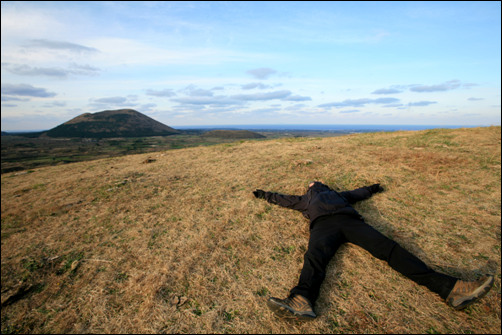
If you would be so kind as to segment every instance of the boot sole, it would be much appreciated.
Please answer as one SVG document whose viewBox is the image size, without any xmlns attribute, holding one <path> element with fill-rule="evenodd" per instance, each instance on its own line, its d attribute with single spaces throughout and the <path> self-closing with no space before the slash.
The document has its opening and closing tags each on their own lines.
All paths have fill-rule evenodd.
<svg viewBox="0 0 502 335">
<path fill-rule="evenodd" d="M 313 320 L 317 317 L 311 315 L 299 313 L 293 310 L 288 306 L 284 304 L 282 304 L 276 301 L 269 299 L 267 302 L 268 307 L 279 317 L 284 319 L 293 320 Z"/>
</svg>

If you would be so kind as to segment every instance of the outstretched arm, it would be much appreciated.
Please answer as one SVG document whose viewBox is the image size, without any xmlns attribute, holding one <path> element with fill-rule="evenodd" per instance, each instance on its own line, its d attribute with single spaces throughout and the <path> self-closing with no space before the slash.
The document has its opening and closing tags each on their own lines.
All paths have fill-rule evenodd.
<svg viewBox="0 0 502 335">
<path fill-rule="evenodd" d="M 352 204 L 369 198 L 374 194 L 376 193 L 383 192 L 384 191 L 383 187 L 379 184 L 375 184 L 373 185 L 364 187 L 349 191 L 340 192 L 340 193 L 348 202 Z"/>
<path fill-rule="evenodd" d="M 270 203 L 279 205 L 279 206 L 287 208 L 301 211 L 306 209 L 306 203 L 303 196 L 289 195 L 282 194 L 273 192 L 268 192 L 258 189 L 253 192 L 256 198 L 265 199 Z"/>
</svg>

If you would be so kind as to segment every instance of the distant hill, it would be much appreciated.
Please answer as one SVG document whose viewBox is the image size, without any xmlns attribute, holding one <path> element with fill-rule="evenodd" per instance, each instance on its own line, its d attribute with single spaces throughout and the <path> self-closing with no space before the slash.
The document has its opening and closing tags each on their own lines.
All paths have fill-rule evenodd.
<svg viewBox="0 0 502 335">
<path fill-rule="evenodd" d="M 212 131 L 208 131 L 201 136 L 206 137 L 211 137 L 231 139 L 249 139 L 266 138 L 266 136 L 259 134 L 258 133 L 246 130 L 214 130 Z"/>
<path fill-rule="evenodd" d="M 179 133 L 181 132 L 163 124 L 137 111 L 130 109 L 121 109 L 119 110 L 110 110 L 94 113 L 86 113 L 78 116 L 46 132 L 45 135 L 51 137 L 67 137 L 90 138 L 130 137 L 165 136 Z"/>
</svg>

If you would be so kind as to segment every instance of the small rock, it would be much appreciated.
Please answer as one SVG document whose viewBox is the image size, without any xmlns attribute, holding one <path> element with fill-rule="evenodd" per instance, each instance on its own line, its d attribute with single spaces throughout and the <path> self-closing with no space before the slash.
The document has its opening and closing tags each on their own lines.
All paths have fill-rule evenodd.
<svg viewBox="0 0 502 335">
<path fill-rule="evenodd" d="M 179 306 L 182 306 L 184 304 L 188 301 L 188 298 L 184 296 L 182 296 L 181 298 L 180 296 L 179 302 Z"/>
<path fill-rule="evenodd" d="M 178 297 L 176 296 L 174 296 L 171 301 L 171 304 L 174 305 L 178 305 L 179 301 L 180 301 Z"/>
<path fill-rule="evenodd" d="M 70 271 L 74 271 L 79 265 L 80 262 L 78 260 L 74 260 L 76 261 L 72 262 L 70 269 Z"/>
</svg>

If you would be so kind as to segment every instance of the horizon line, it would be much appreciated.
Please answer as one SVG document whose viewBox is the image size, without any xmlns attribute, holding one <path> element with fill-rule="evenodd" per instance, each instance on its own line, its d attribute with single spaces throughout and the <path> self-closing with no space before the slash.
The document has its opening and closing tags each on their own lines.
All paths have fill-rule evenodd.
<svg viewBox="0 0 502 335">
<path fill-rule="evenodd" d="M 268 130 L 316 130 L 320 131 L 337 130 L 347 130 L 347 127 L 355 127 L 359 130 L 370 129 L 383 129 L 403 127 L 410 128 L 421 128 L 418 130 L 424 130 L 432 128 L 470 128 L 481 127 L 502 126 L 499 124 L 481 125 L 483 124 L 475 125 L 436 124 L 309 124 L 293 123 L 289 124 L 273 123 L 266 124 L 217 124 L 195 125 L 183 125 L 169 126 L 175 129 L 177 128 L 186 130 L 193 129 L 231 128 L 248 128 Z M 2 132 L 9 133 L 32 133 L 49 131 L 51 129 L 36 129 L 28 130 L 24 129 L 16 130 L 1 130 Z"/>
</svg>

